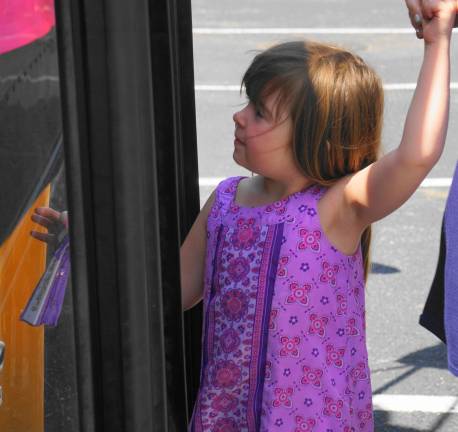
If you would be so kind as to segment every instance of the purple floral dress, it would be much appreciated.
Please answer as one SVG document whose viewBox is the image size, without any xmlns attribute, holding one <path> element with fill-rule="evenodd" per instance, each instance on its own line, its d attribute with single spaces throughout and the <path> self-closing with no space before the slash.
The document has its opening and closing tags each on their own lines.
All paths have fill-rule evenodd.
<svg viewBox="0 0 458 432">
<path fill-rule="evenodd" d="M 238 183 L 244 177 L 233 177 L 220 182 L 207 225 L 207 247 L 204 298 L 203 350 L 200 388 L 188 432 L 268 432 L 277 431 L 300 432 L 350 432 L 374 430 L 370 379 L 365 336 L 364 278 L 361 248 L 352 256 L 344 255 L 332 246 L 321 228 L 317 211 L 317 202 L 327 189 L 313 186 L 269 205 L 251 208 L 237 205 L 234 199 Z"/>
</svg>

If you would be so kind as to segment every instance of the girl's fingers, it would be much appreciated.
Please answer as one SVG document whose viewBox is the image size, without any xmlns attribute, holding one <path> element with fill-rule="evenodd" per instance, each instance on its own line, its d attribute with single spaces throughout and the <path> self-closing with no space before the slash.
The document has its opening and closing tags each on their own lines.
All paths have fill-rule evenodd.
<svg viewBox="0 0 458 432">
<path fill-rule="evenodd" d="M 45 218 L 45 219 L 32 219 L 37 222 L 48 228 L 52 227 L 52 223 L 56 226 L 63 225 L 68 230 L 68 212 L 66 211 L 60 212 L 53 209 L 49 207 L 39 207 L 35 209 L 34 216 Z"/>
<path fill-rule="evenodd" d="M 59 232 L 62 230 L 62 224 L 68 230 L 68 216 L 67 212 L 60 212 L 48 207 L 37 207 L 31 217 L 32 221 L 48 229 L 48 233 L 45 233 L 37 231 L 31 231 L 30 233 L 33 238 L 52 245 L 57 241 Z"/>
<path fill-rule="evenodd" d="M 56 237 L 55 235 L 51 234 L 44 233 L 35 231 L 31 231 L 30 233 L 32 237 L 33 237 L 36 239 L 44 242 L 50 244 L 54 242 Z"/>
<path fill-rule="evenodd" d="M 57 211 L 49 207 L 39 207 L 35 209 L 35 213 L 36 213 L 41 216 L 43 216 L 54 221 L 59 222 L 60 212 Z"/>
<path fill-rule="evenodd" d="M 33 221 L 43 226 L 48 229 L 50 229 L 54 226 L 56 225 L 56 221 L 54 221 L 46 217 L 40 215 L 36 213 L 33 213 L 31 217 L 32 221 Z"/>
</svg>

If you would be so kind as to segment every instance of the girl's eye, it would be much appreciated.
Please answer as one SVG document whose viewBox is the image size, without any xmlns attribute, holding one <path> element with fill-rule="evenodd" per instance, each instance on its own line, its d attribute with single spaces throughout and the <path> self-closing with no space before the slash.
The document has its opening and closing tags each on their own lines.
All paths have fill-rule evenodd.
<svg viewBox="0 0 458 432">
<path fill-rule="evenodd" d="M 263 118 L 263 115 L 261 110 L 257 108 L 256 107 L 255 112 L 256 117 Z"/>
</svg>

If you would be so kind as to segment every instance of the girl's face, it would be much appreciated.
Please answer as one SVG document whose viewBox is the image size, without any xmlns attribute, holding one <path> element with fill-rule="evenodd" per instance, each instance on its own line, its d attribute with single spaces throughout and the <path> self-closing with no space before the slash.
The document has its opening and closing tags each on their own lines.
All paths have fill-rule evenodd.
<svg viewBox="0 0 458 432">
<path fill-rule="evenodd" d="M 232 115 L 235 125 L 234 153 L 233 157 L 236 163 L 262 176 L 275 179 L 285 177 L 285 173 L 289 170 L 297 170 L 292 149 L 292 133 L 293 127 L 291 117 L 286 113 L 279 113 L 275 120 L 275 94 L 265 101 L 265 107 L 262 111 L 250 102 L 241 110 Z"/>
</svg>

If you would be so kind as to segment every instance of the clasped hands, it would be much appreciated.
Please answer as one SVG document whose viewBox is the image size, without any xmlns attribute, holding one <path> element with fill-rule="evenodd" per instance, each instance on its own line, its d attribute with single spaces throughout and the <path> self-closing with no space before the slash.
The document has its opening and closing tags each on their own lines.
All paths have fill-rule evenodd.
<svg viewBox="0 0 458 432">
<path fill-rule="evenodd" d="M 447 33 L 450 32 L 452 27 L 458 27 L 458 0 L 404 0 L 408 9 L 410 20 L 416 31 L 417 38 L 424 39 L 426 43 L 434 42 L 442 36 L 451 36 Z"/>
</svg>

